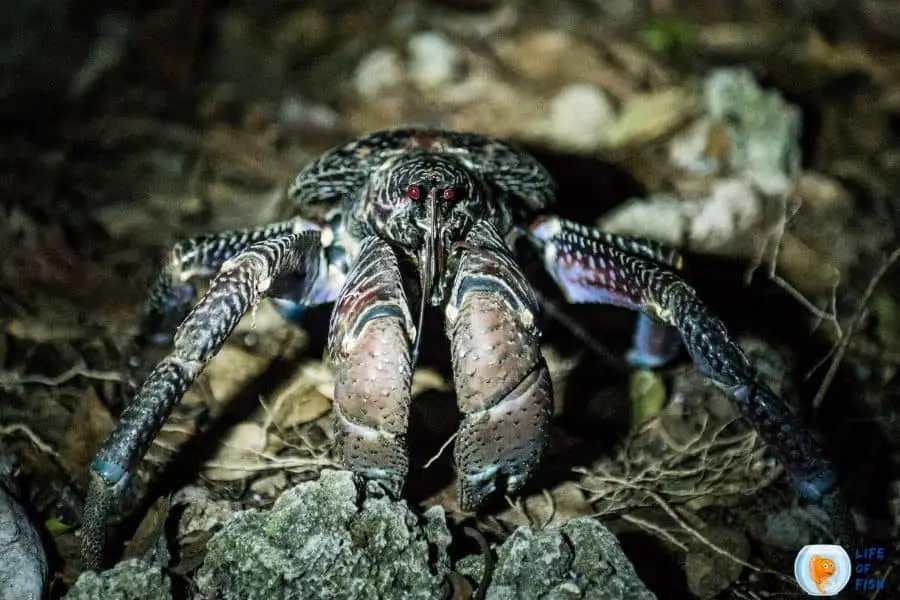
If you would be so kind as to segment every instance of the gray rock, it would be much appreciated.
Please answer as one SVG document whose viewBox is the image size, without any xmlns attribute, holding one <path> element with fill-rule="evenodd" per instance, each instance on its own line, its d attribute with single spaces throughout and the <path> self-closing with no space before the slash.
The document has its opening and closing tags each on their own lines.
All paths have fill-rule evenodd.
<svg viewBox="0 0 900 600">
<path fill-rule="evenodd" d="M 519 528 L 497 549 L 497 562 L 486 596 L 487 600 L 567 600 L 572 599 L 595 600 L 641 599 L 650 600 L 655 598 L 638 577 L 615 537 L 595 519 L 584 517 L 570 520 L 561 527 L 537 532 L 527 528 Z M 471 556 L 459 562 L 456 570 L 479 582 L 483 574 L 483 561 L 480 556 Z"/>
<path fill-rule="evenodd" d="M 449 563 L 447 548 L 451 540 L 441 507 L 432 508 L 420 518 L 411 512 L 405 502 L 388 499 L 375 484 L 369 484 L 361 502 L 352 474 L 344 471 L 323 471 L 318 481 L 306 482 L 283 494 L 270 511 L 249 510 L 235 514 L 209 542 L 207 557 L 196 579 L 200 597 L 228 600 L 326 599 L 417 598 L 428 599 L 441 598 L 445 592 Z"/>
<path fill-rule="evenodd" d="M 355 72 L 354 83 L 356 91 L 362 98 L 370 100 L 376 99 L 381 95 L 399 87 L 403 82 L 405 75 L 405 69 L 402 59 L 396 51 L 386 48 L 380 48 L 373 51 L 361 60 Z"/>
<path fill-rule="evenodd" d="M 764 528 L 759 536 L 761 541 L 774 547 L 789 551 L 796 551 L 796 549 L 812 543 L 821 535 L 821 526 L 816 522 L 827 522 L 827 515 L 814 513 L 822 511 L 815 506 L 803 508 L 796 506 L 788 509 L 780 510 L 767 516 L 764 523 Z"/>
<path fill-rule="evenodd" d="M 462 67 L 462 58 L 460 50 L 443 34 L 435 32 L 422 32 L 412 37 L 407 44 L 407 48 L 409 56 L 409 74 L 416 85 L 422 89 L 438 88 L 451 83 L 458 75 Z"/>
<path fill-rule="evenodd" d="M 23 507 L 0 485 L 0 566 L 0 600 L 39 600 L 42 596 L 48 566 L 46 556 L 39 536 Z"/>
<path fill-rule="evenodd" d="M 550 135 L 560 145 L 570 145 L 575 148 L 587 151 L 594 150 L 603 143 L 604 128 L 615 118 L 615 109 L 603 90 L 591 84 L 579 83 L 566 86 L 550 101 Z"/>
<path fill-rule="evenodd" d="M 137 558 L 121 562 L 111 569 L 100 573 L 91 571 L 82 573 L 76 582 L 64 598 L 64 600 L 151 600 L 172 600 L 171 581 L 161 568 L 151 566 Z"/>
<path fill-rule="evenodd" d="M 704 84 L 705 98 L 709 117 L 726 128 L 730 144 L 729 155 L 730 168 L 735 172 L 745 174 L 758 183 L 775 185 L 768 180 L 774 178 L 780 183 L 781 179 L 796 175 L 799 171 L 801 159 L 800 139 L 801 129 L 801 114 L 798 107 L 787 102 L 777 91 L 764 89 L 756 81 L 751 72 L 745 69 L 719 69 L 711 72 Z"/>
</svg>

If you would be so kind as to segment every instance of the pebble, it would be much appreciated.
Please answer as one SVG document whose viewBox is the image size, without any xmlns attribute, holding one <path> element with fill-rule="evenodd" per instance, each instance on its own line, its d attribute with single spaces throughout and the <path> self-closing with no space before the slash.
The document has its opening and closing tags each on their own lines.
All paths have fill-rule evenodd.
<svg viewBox="0 0 900 600">
<path fill-rule="evenodd" d="M 605 94 L 595 86 L 587 84 L 572 84 L 562 89 L 552 100 L 550 106 L 550 135 L 561 143 L 582 150 L 596 149 L 601 143 L 604 127 L 613 120 L 615 115 L 613 106 Z"/>
<path fill-rule="evenodd" d="M 404 79 L 404 69 L 401 58 L 396 51 L 386 48 L 381 48 L 372 52 L 362 59 L 357 67 L 354 80 L 355 88 L 360 96 L 367 99 L 372 99 L 389 90 L 398 86 Z"/>
<path fill-rule="evenodd" d="M 407 44 L 407 49 L 409 56 L 409 73 L 412 80 L 420 89 L 436 88 L 451 82 L 459 75 L 462 65 L 462 56 L 460 51 L 450 40 L 440 33 L 432 32 L 422 32 L 411 37 Z"/>
</svg>

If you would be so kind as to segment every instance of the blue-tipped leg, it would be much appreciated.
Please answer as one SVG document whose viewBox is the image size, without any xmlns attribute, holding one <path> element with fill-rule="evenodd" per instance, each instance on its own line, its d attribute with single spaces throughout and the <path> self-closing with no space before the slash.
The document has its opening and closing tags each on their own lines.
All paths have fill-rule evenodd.
<svg viewBox="0 0 900 600">
<path fill-rule="evenodd" d="M 698 369 L 730 395 L 743 417 L 778 456 L 802 498 L 818 503 L 829 512 L 835 535 L 843 540 L 854 537 L 855 529 L 839 487 L 833 466 L 816 440 L 782 399 L 760 381 L 745 355 L 722 323 L 697 296 L 695 291 L 677 275 L 678 260 L 654 248 L 635 245 L 631 242 L 557 218 L 545 218 L 532 226 L 530 239 L 543 252 L 544 266 L 557 282 L 569 301 L 605 303 L 632 309 L 653 317 L 640 319 L 629 361 L 640 366 L 656 366 L 672 356 L 672 332 L 677 332 Z"/>
<path fill-rule="evenodd" d="M 645 314 L 639 314 L 633 338 L 632 347 L 626 356 L 626 361 L 633 367 L 647 369 L 653 369 L 665 365 L 677 356 L 681 342 L 681 337 L 677 330 L 656 320 Z"/>
<path fill-rule="evenodd" d="M 90 467 L 92 472 L 98 475 L 106 484 L 111 486 L 120 485 L 127 485 L 130 475 L 126 467 L 117 463 L 107 461 L 98 456 L 91 463 Z"/>
</svg>

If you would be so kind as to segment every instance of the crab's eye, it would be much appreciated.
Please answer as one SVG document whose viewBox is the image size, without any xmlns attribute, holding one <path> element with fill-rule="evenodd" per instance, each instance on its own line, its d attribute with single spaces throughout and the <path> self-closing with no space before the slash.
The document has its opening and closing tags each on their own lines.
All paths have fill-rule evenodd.
<svg viewBox="0 0 900 600">
<path fill-rule="evenodd" d="M 414 185 L 409 185 L 405 190 L 406 195 L 411 199 L 416 200 L 420 198 L 422 190 L 420 186 Z"/>
<path fill-rule="evenodd" d="M 455 198 L 457 194 L 457 190 L 453 188 L 446 188 L 442 193 L 442 198 L 447 201 L 451 200 Z"/>
</svg>

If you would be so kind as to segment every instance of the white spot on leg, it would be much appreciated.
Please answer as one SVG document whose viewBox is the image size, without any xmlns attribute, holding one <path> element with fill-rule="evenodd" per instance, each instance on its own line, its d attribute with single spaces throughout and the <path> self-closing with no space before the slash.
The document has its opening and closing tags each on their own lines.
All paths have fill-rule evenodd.
<svg viewBox="0 0 900 600">
<path fill-rule="evenodd" d="M 527 309 L 524 309 L 519 312 L 519 320 L 522 325 L 525 329 L 530 330 L 534 328 L 535 324 L 535 318 L 533 312 Z"/>
<path fill-rule="evenodd" d="M 454 325 L 458 318 L 459 313 L 459 309 L 452 304 L 448 303 L 445 309 L 445 316 L 447 325 L 451 326 Z"/>
</svg>

